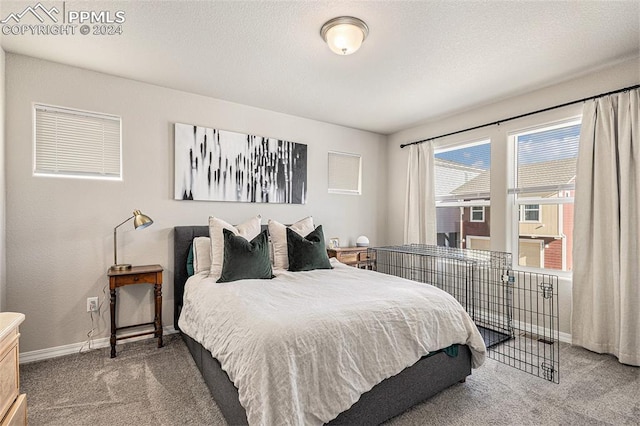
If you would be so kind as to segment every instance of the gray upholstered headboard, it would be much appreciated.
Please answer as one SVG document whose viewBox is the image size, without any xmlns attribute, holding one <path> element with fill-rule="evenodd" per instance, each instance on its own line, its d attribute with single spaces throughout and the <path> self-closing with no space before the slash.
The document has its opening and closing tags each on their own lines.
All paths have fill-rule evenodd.
<svg viewBox="0 0 640 426">
<path fill-rule="evenodd" d="M 179 331 L 178 322 L 183 303 L 183 297 L 184 287 L 188 277 L 186 265 L 190 247 L 194 238 L 202 236 L 209 236 L 209 227 L 205 225 L 200 226 L 180 226 L 174 227 L 174 328 Z"/>
<path fill-rule="evenodd" d="M 195 226 L 178 226 L 174 227 L 174 328 L 179 331 L 178 322 L 183 304 L 183 299 L 184 287 L 188 277 L 186 266 L 190 247 L 194 238 L 202 236 L 209 237 L 209 227 L 206 225 L 197 225 Z M 262 225 L 262 230 L 266 229 L 266 225 Z"/>
</svg>

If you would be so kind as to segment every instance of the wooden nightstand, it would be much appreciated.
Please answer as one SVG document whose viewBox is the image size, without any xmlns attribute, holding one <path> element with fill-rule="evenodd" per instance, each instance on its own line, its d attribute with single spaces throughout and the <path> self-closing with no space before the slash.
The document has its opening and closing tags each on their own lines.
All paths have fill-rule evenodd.
<svg viewBox="0 0 640 426">
<path fill-rule="evenodd" d="M 334 257 L 342 263 L 352 266 L 364 269 L 375 269 L 375 259 L 368 256 L 368 247 L 341 247 L 343 248 L 327 249 L 328 257 Z"/>
<path fill-rule="evenodd" d="M 150 334 L 154 334 L 154 338 L 158 338 L 158 349 L 163 346 L 162 338 L 163 334 L 162 323 L 162 275 L 163 269 L 161 265 L 147 265 L 143 266 L 133 266 L 132 268 L 124 270 L 117 270 L 110 268 L 108 272 L 110 288 L 110 308 L 111 330 L 110 345 L 111 343 L 111 358 L 116 357 L 116 341 L 129 338 Z M 116 327 L 116 288 L 136 284 L 150 284 L 154 286 L 154 296 L 155 302 L 154 321 L 149 323 L 144 323 L 120 327 Z M 117 331 L 136 327 L 154 325 L 154 330 L 123 336 L 116 336 Z"/>
</svg>

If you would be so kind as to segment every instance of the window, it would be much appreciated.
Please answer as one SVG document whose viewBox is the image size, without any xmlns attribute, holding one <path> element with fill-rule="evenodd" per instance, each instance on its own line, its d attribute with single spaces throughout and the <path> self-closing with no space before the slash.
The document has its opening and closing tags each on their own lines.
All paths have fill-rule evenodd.
<svg viewBox="0 0 640 426">
<path fill-rule="evenodd" d="M 472 206 L 471 208 L 470 206 L 471 212 L 471 219 L 470 217 L 471 222 L 484 222 L 484 206 Z"/>
<path fill-rule="evenodd" d="M 361 156 L 358 154 L 354 154 L 328 151 L 328 192 L 340 194 L 353 194 L 357 195 L 361 194 Z"/>
<path fill-rule="evenodd" d="M 540 205 L 536 204 L 527 204 L 523 205 L 520 205 L 520 222 L 540 222 Z"/>
<path fill-rule="evenodd" d="M 121 122 L 120 117 L 36 104 L 34 108 L 34 175 L 43 176 L 56 176 L 112 179 L 121 180 Z"/>
<path fill-rule="evenodd" d="M 489 224 L 490 208 L 490 141 L 485 140 L 477 142 L 437 149 L 435 153 L 436 208 L 437 230 L 437 244 L 441 246 L 469 248 L 482 248 L 490 246 L 490 228 Z"/>
<path fill-rule="evenodd" d="M 580 126 L 580 120 L 572 120 L 511 135 L 511 139 L 514 145 L 515 159 L 513 186 L 509 191 L 515 199 L 515 204 L 513 246 L 519 266 L 535 268 L 568 271 L 572 270 L 573 226 L 573 205 Z"/>
</svg>

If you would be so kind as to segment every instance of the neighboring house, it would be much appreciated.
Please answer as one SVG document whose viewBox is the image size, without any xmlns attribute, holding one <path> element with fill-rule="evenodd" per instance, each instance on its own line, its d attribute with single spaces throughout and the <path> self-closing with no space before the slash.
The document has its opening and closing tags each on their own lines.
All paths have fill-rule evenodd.
<svg viewBox="0 0 640 426">
<path fill-rule="evenodd" d="M 572 251 L 573 204 L 521 204 L 519 215 L 519 259 L 518 264 L 522 266 L 539 267 L 562 270 L 572 270 L 571 257 L 566 255 Z M 574 182 L 576 158 L 567 159 L 525 164 L 519 167 L 518 174 L 521 178 L 518 183 L 518 188 L 542 187 Z M 466 206 L 452 209 L 461 210 L 458 231 L 460 236 L 461 248 L 490 249 L 490 206 Z M 490 169 L 478 175 L 466 183 L 452 190 L 451 194 L 461 199 L 470 194 L 488 193 L 491 176 Z M 573 191 L 551 191 L 526 195 L 530 197 L 536 197 L 548 199 L 560 197 L 573 197 Z"/>
<path fill-rule="evenodd" d="M 470 180 L 482 174 L 486 170 L 464 165 L 451 161 L 435 158 L 435 168 L 436 182 L 435 195 L 440 199 L 450 197 L 454 190 Z M 461 216 L 459 207 L 439 207 L 437 217 L 437 244 L 441 246 L 458 247 L 461 240 Z"/>
</svg>

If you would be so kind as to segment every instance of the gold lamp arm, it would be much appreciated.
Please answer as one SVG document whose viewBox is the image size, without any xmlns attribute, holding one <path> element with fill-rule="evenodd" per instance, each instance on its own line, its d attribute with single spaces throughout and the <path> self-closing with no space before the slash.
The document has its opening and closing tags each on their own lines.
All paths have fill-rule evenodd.
<svg viewBox="0 0 640 426">
<path fill-rule="evenodd" d="M 138 210 L 134 210 L 133 215 L 114 227 L 113 235 L 114 247 L 114 265 L 110 268 L 117 270 L 124 270 L 132 268 L 130 264 L 118 264 L 117 259 L 117 229 L 135 217 L 134 224 L 135 229 L 143 229 L 153 224 L 153 220 L 149 217 L 143 214 Z"/>
<path fill-rule="evenodd" d="M 136 216 L 131 216 L 116 226 L 115 226 L 113 231 L 114 251 L 114 266 L 117 270 L 118 269 L 117 254 L 117 229 L 124 224 Z"/>
</svg>

